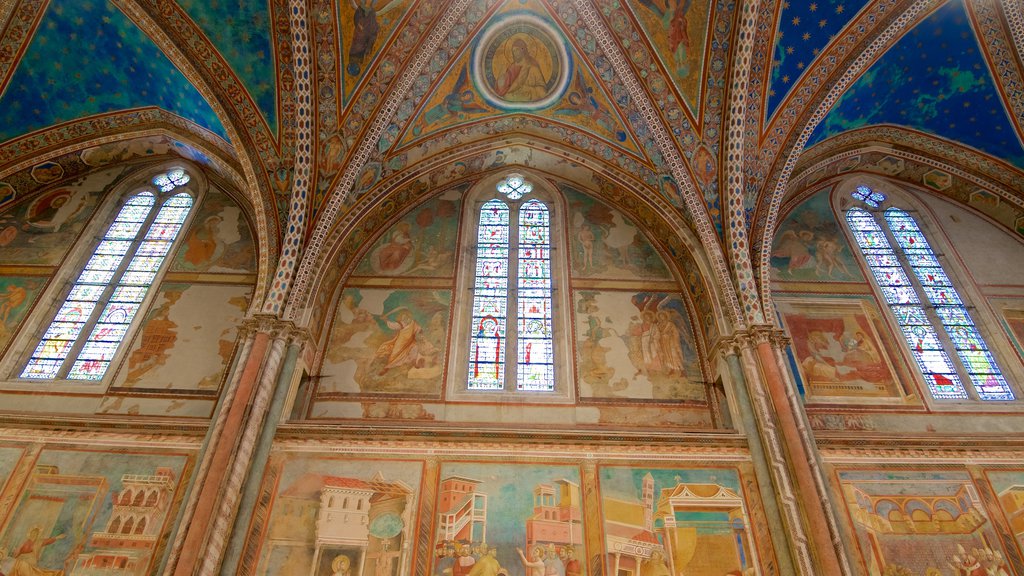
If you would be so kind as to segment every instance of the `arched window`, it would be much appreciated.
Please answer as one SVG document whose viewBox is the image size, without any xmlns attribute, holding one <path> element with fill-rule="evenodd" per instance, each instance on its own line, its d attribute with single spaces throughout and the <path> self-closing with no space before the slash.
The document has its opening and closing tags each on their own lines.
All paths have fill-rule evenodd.
<svg viewBox="0 0 1024 576">
<path fill-rule="evenodd" d="M 973 397 L 963 382 L 969 382 L 977 398 L 987 401 L 1014 401 L 1014 396 L 986 342 L 978 330 L 959 294 L 915 220 L 909 213 L 898 208 L 889 208 L 880 214 L 855 206 L 846 212 L 846 220 L 863 257 L 898 324 L 933 397 L 937 399 L 968 399 Z M 860 185 L 851 195 L 872 208 L 879 209 L 886 199 L 885 194 Z"/>
<path fill-rule="evenodd" d="M 549 208 L 538 199 L 523 199 L 533 188 L 520 174 L 511 174 L 496 186 L 505 199 L 494 198 L 481 205 L 477 224 L 467 386 L 471 390 L 506 390 L 506 382 L 515 382 L 516 391 L 555 391 L 552 325 L 553 316 L 551 264 L 551 222 Z"/>
<path fill-rule="evenodd" d="M 153 178 L 152 185 L 138 191 L 123 202 L 114 220 L 105 231 L 20 373 L 21 378 L 43 380 L 59 379 L 93 381 L 102 379 L 127 333 L 193 205 L 193 196 L 179 189 L 190 181 L 190 175 L 179 167 Z"/>
</svg>

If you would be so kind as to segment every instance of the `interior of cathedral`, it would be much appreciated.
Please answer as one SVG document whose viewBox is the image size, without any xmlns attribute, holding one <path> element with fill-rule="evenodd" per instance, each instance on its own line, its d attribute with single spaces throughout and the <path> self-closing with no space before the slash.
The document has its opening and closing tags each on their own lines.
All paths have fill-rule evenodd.
<svg viewBox="0 0 1024 576">
<path fill-rule="evenodd" d="M 0 0 L 0 576 L 1024 576 L 1024 0 Z"/>
</svg>

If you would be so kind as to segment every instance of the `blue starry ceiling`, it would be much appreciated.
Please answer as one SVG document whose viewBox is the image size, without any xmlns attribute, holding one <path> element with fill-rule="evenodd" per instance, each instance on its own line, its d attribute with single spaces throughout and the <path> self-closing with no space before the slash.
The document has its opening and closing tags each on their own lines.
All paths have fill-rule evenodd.
<svg viewBox="0 0 1024 576">
<path fill-rule="evenodd" d="M 789 0 L 782 3 L 774 48 L 769 89 L 766 100 L 766 117 L 770 118 L 805 71 L 810 68 L 811 63 L 867 3 L 867 0 Z"/>
<path fill-rule="evenodd" d="M 278 127 L 275 58 L 272 44 L 269 0 L 176 0 L 228 63 L 241 81 L 266 120 L 271 131 L 276 134 Z"/>
<path fill-rule="evenodd" d="M 52 0 L 25 54 L 0 100 L 0 142 L 52 125 L 101 113 L 148 106 L 156 106 L 186 118 L 227 139 L 224 128 L 208 103 L 146 35 L 118 9 L 105 0 Z"/>
<path fill-rule="evenodd" d="M 835 105 L 811 136 L 808 146 L 844 131 L 875 124 L 897 124 L 955 140 L 1024 167 L 1024 150 L 985 61 L 962 2 L 955 0 L 940 8 L 915 27 L 863 74 Z"/>
</svg>

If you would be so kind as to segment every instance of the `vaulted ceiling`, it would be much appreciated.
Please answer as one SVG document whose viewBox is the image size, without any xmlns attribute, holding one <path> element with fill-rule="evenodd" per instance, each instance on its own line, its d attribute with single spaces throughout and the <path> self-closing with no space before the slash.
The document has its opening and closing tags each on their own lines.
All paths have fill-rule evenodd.
<svg viewBox="0 0 1024 576">
<path fill-rule="evenodd" d="M 969 180 L 1010 204 L 1024 206 L 1024 58 L 1024 0 L 822 0 L 816 1 L 566 0 L 19 0 L 0 4 L 3 27 L 0 43 L 0 181 L 10 193 L 1 202 L 33 191 L 17 175 L 46 160 L 104 142 L 160 132 L 239 187 L 254 208 L 263 265 L 261 289 L 265 312 L 299 315 L 350 232 L 419 200 L 410 190 L 437 187 L 519 163 L 556 176 L 584 168 L 596 177 L 580 182 L 597 194 L 659 214 L 712 286 L 732 323 L 770 322 L 764 261 L 782 205 L 831 156 L 884 145 Z M 540 77 L 534 88 L 514 82 L 518 73 Z"/>
</svg>

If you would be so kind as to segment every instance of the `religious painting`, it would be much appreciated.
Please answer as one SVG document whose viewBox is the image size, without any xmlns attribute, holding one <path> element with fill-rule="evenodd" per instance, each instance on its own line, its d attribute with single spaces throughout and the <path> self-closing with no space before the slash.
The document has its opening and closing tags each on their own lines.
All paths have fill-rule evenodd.
<svg viewBox="0 0 1024 576">
<path fill-rule="evenodd" d="M 94 211 L 98 201 L 117 175 L 117 171 L 106 171 L 89 175 L 71 183 L 46 190 L 12 207 L 0 215 L 0 264 L 56 265 L 72 245 Z"/>
<path fill-rule="evenodd" d="M 427 201 L 416 207 L 382 234 L 354 269 L 354 276 L 368 276 L 451 277 L 454 271 L 455 249 L 458 233 L 458 216 L 460 212 L 461 196 L 456 190 Z"/>
<path fill-rule="evenodd" d="M 571 65 L 565 41 L 553 25 L 538 16 L 523 12 L 513 12 L 493 19 L 481 33 L 474 47 L 472 59 L 472 74 L 474 82 L 487 103 L 500 109 L 521 110 L 534 110 L 549 107 L 563 96 L 571 76 Z"/>
<path fill-rule="evenodd" d="M 418 461 L 361 460 L 356 458 L 314 454 L 277 454 L 271 460 L 264 489 L 267 493 L 264 502 L 272 502 L 269 513 L 264 512 L 265 524 L 256 527 L 250 546 L 260 545 L 257 574 L 310 574 L 316 576 L 403 576 L 411 573 L 412 550 L 411 540 L 417 525 L 416 519 L 423 464 Z"/>
<path fill-rule="evenodd" d="M 608 398 L 689 401 L 705 400 L 702 372 L 694 344 L 692 329 L 687 309 L 680 295 L 654 292 L 638 292 L 579 290 L 574 293 L 578 386 L 583 398 Z"/>
<path fill-rule="evenodd" d="M 846 300 L 798 301 L 777 301 L 783 322 L 792 340 L 792 346 L 809 397 L 839 397 L 898 398 L 900 394 L 895 371 L 888 351 L 892 349 L 888 338 L 881 337 L 878 327 L 881 323 L 877 310 L 861 299 Z"/>
<path fill-rule="evenodd" d="M 569 205 L 570 257 L 573 277 L 633 280 L 638 279 L 661 279 L 668 280 L 672 278 L 663 259 L 644 234 L 618 210 L 563 185 L 562 190 Z"/>
<path fill-rule="evenodd" d="M 194 147 L 164 135 L 153 135 L 103 144 L 85 149 L 79 153 L 81 161 L 88 166 L 98 167 L 122 162 L 136 158 L 175 154 L 198 163 L 208 165 L 212 163 L 208 156 Z"/>
<path fill-rule="evenodd" d="M 322 367 L 318 394 L 405 394 L 436 396 L 440 393 L 448 333 L 451 291 L 418 289 L 394 290 L 347 288 L 342 293 L 336 309 L 333 328 L 329 338 Z"/>
<path fill-rule="evenodd" d="M 30 277 L 5 276 L 0 278 L 0 350 L 4 349 L 15 333 L 21 322 L 29 312 L 43 286 L 48 278 Z"/>
<path fill-rule="evenodd" d="M 250 227 L 241 209 L 235 201 L 219 190 L 211 189 L 204 199 L 179 247 L 171 264 L 171 271 L 230 273 L 253 273 L 256 269 L 254 243 Z"/>
<path fill-rule="evenodd" d="M 346 104 L 387 39 L 410 6 L 412 0 L 343 0 L 338 2 L 341 43 L 343 97 Z"/>
<path fill-rule="evenodd" d="M 243 286 L 164 283 L 160 287 L 128 351 L 114 382 L 114 387 L 168 390 L 172 389 L 216 391 L 230 362 L 236 342 L 237 329 L 248 307 L 251 287 Z"/>
<path fill-rule="evenodd" d="M 689 0 L 632 0 L 627 2 L 640 24 L 667 72 L 691 110 L 697 110 L 699 101 L 708 24 L 712 4 L 707 2 L 693 2 Z"/>
<path fill-rule="evenodd" d="M 751 527 L 738 472 L 734 469 L 689 469 L 601 466 L 599 472 L 601 511 L 604 525 L 605 569 L 607 574 L 713 576 L 759 573 Z"/>
<path fill-rule="evenodd" d="M 998 504 L 1011 534 L 1017 546 L 1024 554 L 1024 470 L 1013 470 L 1011 471 L 986 471 L 985 474 L 998 500 Z"/>
<path fill-rule="evenodd" d="M 829 202 L 829 192 L 825 190 L 815 194 L 795 209 L 782 221 L 774 241 L 771 254 L 772 280 L 851 282 L 864 280 L 852 251 L 838 224 Z"/>
<path fill-rule="evenodd" d="M 586 574 L 586 556 L 579 468 L 575 466 L 455 462 L 442 464 L 433 525 L 433 555 L 431 574 Z"/>
<path fill-rule="evenodd" d="M 103 451 L 64 449 L 43 449 L 17 493 L 12 493 L 13 508 L 0 533 L 4 553 L 0 558 L 0 572 L 15 575 L 69 574 L 90 574 L 109 569 L 111 561 L 118 566 L 118 574 L 141 576 L 153 573 L 165 546 L 169 524 L 174 518 L 190 456 L 173 450 L 161 450 L 160 454 L 136 453 L 129 450 Z"/>
<path fill-rule="evenodd" d="M 1003 550 L 968 473 L 959 471 L 905 471 L 887 469 L 883 470 L 844 470 L 837 473 L 842 495 L 855 536 L 862 571 L 872 576 L 887 576 L 895 574 L 934 575 L 947 574 L 950 567 L 957 574 L 1011 574 Z"/>
</svg>

